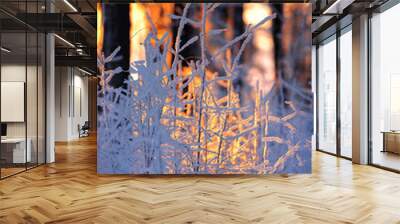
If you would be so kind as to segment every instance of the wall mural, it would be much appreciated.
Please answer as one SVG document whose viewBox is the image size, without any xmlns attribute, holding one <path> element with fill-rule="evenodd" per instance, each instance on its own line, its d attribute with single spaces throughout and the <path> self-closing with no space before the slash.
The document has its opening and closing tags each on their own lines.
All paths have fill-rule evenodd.
<svg viewBox="0 0 400 224">
<path fill-rule="evenodd" d="M 98 174 L 252 174 L 311 173 L 311 138 L 313 131 L 313 96 L 311 90 L 311 5 L 306 3 L 284 4 L 252 3 L 229 4 L 211 3 L 188 4 L 178 3 L 144 3 L 114 4 L 98 3 L 98 64 L 100 80 L 98 90 Z"/>
</svg>

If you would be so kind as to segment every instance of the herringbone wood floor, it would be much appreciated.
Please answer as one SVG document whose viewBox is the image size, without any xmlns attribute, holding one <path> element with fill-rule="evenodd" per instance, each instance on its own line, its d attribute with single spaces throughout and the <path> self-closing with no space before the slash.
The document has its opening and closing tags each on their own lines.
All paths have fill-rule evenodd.
<svg viewBox="0 0 400 224">
<path fill-rule="evenodd" d="M 177 177 L 101 176 L 96 175 L 96 146 L 95 137 L 65 144 L 57 144 L 57 163 L 40 167 L 10 178 L 0 181 L 0 223 L 179 223 L 330 223 L 400 223 L 400 175 L 381 170 L 373 167 L 353 165 L 348 161 L 320 153 L 313 153 L 313 175 L 275 176 L 248 176 L 244 175 L 221 177 Z"/>
</svg>

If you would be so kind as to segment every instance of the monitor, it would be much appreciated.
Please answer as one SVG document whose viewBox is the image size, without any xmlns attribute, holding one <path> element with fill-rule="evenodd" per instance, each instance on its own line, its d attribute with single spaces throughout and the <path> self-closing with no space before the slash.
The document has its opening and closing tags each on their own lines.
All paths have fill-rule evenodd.
<svg viewBox="0 0 400 224">
<path fill-rule="evenodd" d="M 1 123 L 1 136 L 7 136 L 7 124 L 3 123 Z"/>
</svg>

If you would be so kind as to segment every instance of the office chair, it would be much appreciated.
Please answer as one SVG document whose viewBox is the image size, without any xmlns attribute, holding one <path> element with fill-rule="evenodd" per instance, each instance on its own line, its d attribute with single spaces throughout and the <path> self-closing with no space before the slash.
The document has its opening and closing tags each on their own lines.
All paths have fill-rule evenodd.
<svg viewBox="0 0 400 224">
<path fill-rule="evenodd" d="M 85 121 L 85 122 L 80 128 L 80 125 L 78 125 L 79 138 L 83 137 L 87 137 L 89 134 L 90 124 L 89 126 L 89 121 Z"/>
</svg>

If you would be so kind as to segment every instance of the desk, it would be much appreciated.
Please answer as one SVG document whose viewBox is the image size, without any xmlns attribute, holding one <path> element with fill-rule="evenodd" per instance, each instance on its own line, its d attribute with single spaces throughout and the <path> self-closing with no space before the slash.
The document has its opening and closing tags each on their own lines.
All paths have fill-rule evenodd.
<svg viewBox="0 0 400 224">
<path fill-rule="evenodd" d="M 385 131 L 387 132 L 382 132 L 383 134 L 383 152 L 390 152 L 398 154 L 400 154 L 400 132 L 398 131 Z"/>
<path fill-rule="evenodd" d="M 1 139 L 2 151 L 1 153 L 3 158 L 1 159 L 5 159 L 7 162 L 16 164 L 21 163 L 31 162 L 31 145 L 32 143 L 30 138 L 28 138 L 25 143 L 25 138 L 4 138 L 6 139 Z M 28 143 L 25 152 L 25 146 L 26 142 Z"/>
</svg>

